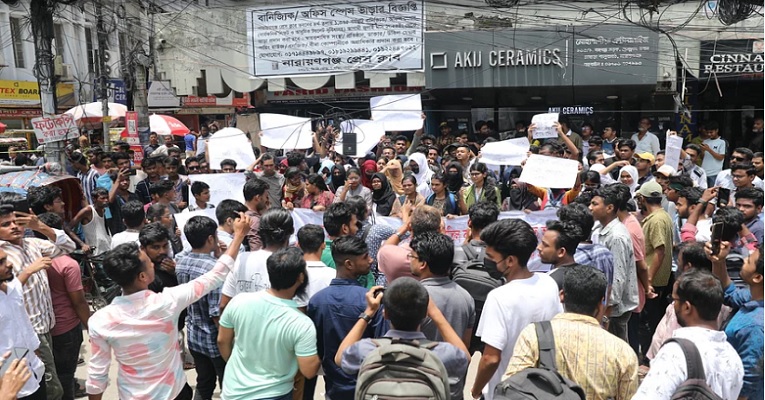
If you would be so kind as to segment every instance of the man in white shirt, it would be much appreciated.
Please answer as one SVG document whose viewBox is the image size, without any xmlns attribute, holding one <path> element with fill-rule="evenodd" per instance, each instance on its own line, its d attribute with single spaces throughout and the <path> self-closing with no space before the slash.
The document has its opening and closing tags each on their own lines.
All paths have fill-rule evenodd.
<svg viewBox="0 0 765 400">
<path fill-rule="evenodd" d="M 228 199 L 222 201 L 215 209 L 215 214 L 218 225 L 217 236 L 219 241 L 227 246 L 233 241 L 234 227 L 234 222 L 240 213 L 247 212 L 247 207 L 239 201 Z M 240 254 L 244 253 L 245 251 L 244 245 L 241 245 L 240 250 Z"/>
<path fill-rule="evenodd" d="M 534 322 L 549 320 L 562 311 L 557 283 L 545 273 L 535 273 L 528 270 L 527 264 L 538 243 L 537 237 L 529 224 L 519 219 L 505 219 L 492 224 L 482 231 L 481 238 L 487 245 L 486 256 L 496 263 L 497 270 L 501 273 L 508 283 L 491 291 L 487 297 L 476 335 L 481 338 L 485 346 L 470 395 L 475 399 L 480 399 L 482 392 L 486 400 L 492 400 L 495 388 L 506 370 L 519 334 L 528 325 Z"/>
<path fill-rule="evenodd" d="M 707 271 L 691 270 L 682 274 L 674 285 L 673 298 L 676 317 L 681 327 L 674 332 L 673 337 L 690 340 L 696 347 L 700 355 L 707 384 L 717 395 L 727 400 L 736 400 L 743 385 L 744 371 L 742 361 L 734 348 L 728 343 L 725 333 L 718 330 L 717 318 L 723 303 L 724 293 L 720 281 Z M 651 369 L 645 378 L 633 400 L 649 399 L 654 400 L 670 399 L 679 386 L 688 379 L 687 361 L 679 344 L 674 342 L 664 344 L 651 363 Z"/>
<path fill-rule="evenodd" d="M 10 357 L 4 361 L 9 364 L 15 359 L 25 353 L 21 362 L 26 362 L 32 375 L 17 394 L 19 398 L 31 397 L 36 398 L 46 398 L 45 386 L 39 385 L 44 378 L 45 366 L 35 353 L 40 344 L 38 337 L 33 328 L 28 315 L 24 307 L 23 290 L 22 283 L 13 273 L 13 266 L 8 262 L 6 253 L 0 248 L 0 301 L 0 355 L 11 352 Z M 21 352 L 17 350 L 24 348 Z"/>
<path fill-rule="evenodd" d="M 651 124 L 650 118 L 642 117 L 639 124 L 638 132 L 632 135 L 631 139 L 636 143 L 635 153 L 649 152 L 655 156 L 661 149 L 660 143 L 658 137 L 649 131 Z"/>
<path fill-rule="evenodd" d="M 116 234 L 112 237 L 111 244 L 111 250 L 122 244 L 127 243 L 139 243 L 139 233 L 146 221 L 144 206 L 139 200 L 134 200 L 126 203 L 122 206 L 121 211 L 122 217 L 126 227 L 125 231 Z"/>
<path fill-rule="evenodd" d="M 715 180 L 714 186 L 726 188 L 734 191 L 736 190 L 736 186 L 733 181 L 732 172 L 732 167 L 733 167 L 739 164 L 752 164 L 754 154 L 749 148 L 741 147 L 733 150 L 730 159 L 730 164 L 731 168 L 721 171 L 717 176 Z M 763 184 L 763 180 L 756 176 L 755 176 L 752 184 L 759 189 L 764 189 Z"/>
<path fill-rule="evenodd" d="M 714 121 L 707 121 L 705 126 L 708 137 L 704 140 L 700 146 L 703 152 L 702 167 L 707 174 L 708 187 L 714 187 L 717 175 L 721 172 L 727 152 L 727 142 L 719 136 L 719 125 Z"/>
<path fill-rule="evenodd" d="M 326 245 L 324 231 L 321 226 L 313 224 L 307 224 L 300 228 L 297 234 L 298 246 L 303 252 L 303 256 L 307 265 L 308 283 L 303 297 L 296 299 L 299 307 L 306 307 L 311 297 L 323 289 L 329 286 L 331 282 L 336 276 L 337 273 L 335 269 L 329 267 L 321 261 L 321 256 Z"/>
</svg>

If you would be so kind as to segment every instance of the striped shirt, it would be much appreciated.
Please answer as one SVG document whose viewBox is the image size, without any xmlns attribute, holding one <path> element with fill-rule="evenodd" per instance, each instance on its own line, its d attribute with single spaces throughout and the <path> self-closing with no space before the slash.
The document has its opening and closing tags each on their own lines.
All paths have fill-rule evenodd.
<svg viewBox="0 0 765 400">
<path fill-rule="evenodd" d="M 97 181 L 99 177 L 98 173 L 95 169 L 89 168 L 87 172 L 83 174 L 80 170 L 77 174 L 77 177 L 80 181 L 84 194 L 88 204 L 93 205 L 92 192 L 97 186 Z"/>
<path fill-rule="evenodd" d="M 23 238 L 20 246 L 7 241 L 0 241 L 0 248 L 6 252 L 8 261 L 13 267 L 13 272 L 17 276 L 27 267 L 41 257 L 55 257 L 63 254 L 67 254 L 75 249 L 75 244 L 63 231 L 54 229 L 56 236 L 55 242 L 34 238 Z M 53 310 L 49 283 L 47 273 L 43 270 L 31 275 L 23 287 L 23 292 L 25 307 L 36 333 L 41 334 L 48 334 L 55 324 L 55 316 Z"/>
</svg>

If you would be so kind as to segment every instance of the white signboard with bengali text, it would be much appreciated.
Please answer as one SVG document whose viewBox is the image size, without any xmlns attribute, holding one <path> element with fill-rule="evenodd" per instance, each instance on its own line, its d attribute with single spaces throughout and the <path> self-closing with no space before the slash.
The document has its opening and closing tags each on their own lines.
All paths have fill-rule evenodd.
<svg viewBox="0 0 765 400">
<path fill-rule="evenodd" d="M 246 12 L 251 71 L 259 77 L 313 74 L 354 71 L 423 70 L 423 37 L 424 17 L 422 0 L 396 0 L 388 2 L 365 1 L 359 2 L 294 6 L 249 8 Z"/>
<path fill-rule="evenodd" d="M 67 139 L 75 139 L 79 137 L 79 133 L 76 122 L 71 114 L 63 114 L 50 117 L 38 117 L 31 120 L 32 125 L 39 144 L 45 144 L 60 141 Z"/>
</svg>

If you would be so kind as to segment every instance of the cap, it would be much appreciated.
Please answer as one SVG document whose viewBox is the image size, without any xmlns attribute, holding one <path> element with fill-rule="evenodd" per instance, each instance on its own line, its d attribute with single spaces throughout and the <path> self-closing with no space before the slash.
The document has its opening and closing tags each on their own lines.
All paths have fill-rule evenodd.
<svg viewBox="0 0 765 400">
<path fill-rule="evenodd" d="M 447 127 L 449 126 L 447 122 L 441 122 L 439 126 L 440 128 Z"/>
<path fill-rule="evenodd" d="M 667 178 L 676 174 L 676 170 L 672 167 L 666 164 L 657 169 L 656 174 L 660 174 L 665 176 Z"/>
<path fill-rule="evenodd" d="M 638 193 L 644 197 L 649 198 L 658 198 L 662 197 L 663 190 L 660 184 L 658 184 L 654 179 L 645 183 L 638 189 Z"/>
<path fill-rule="evenodd" d="M 648 152 L 645 152 L 641 153 L 637 153 L 633 156 L 636 158 L 649 161 L 652 166 L 655 162 L 655 158 L 654 155 Z"/>
</svg>

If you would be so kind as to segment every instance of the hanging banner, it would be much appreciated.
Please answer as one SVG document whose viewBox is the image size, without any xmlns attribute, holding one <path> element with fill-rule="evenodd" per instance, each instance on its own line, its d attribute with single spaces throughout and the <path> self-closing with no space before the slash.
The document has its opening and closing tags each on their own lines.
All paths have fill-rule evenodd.
<svg viewBox="0 0 765 400">
<path fill-rule="evenodd" d="M 79 137 L 79 132 L 75 121 L 72 115 L 68 114 L 63 114 L 50 117 L 38 117 L 31 120 L 32 125 L 39 144 L 45 144 L 60 141 L 67 139 L 75 139 Z"/>
<path fill-rule="evenodd" d="M 374 1 L 271 8 L 247 8 L 248 45 L 250 52 L 250 66 L 255 76 L 261 77 L 354 71 L 423 70 L 423 33 L 424 12 L 422 0 L 401 0 L 384 3 Z"/>
<path fill-rule="evenodd" d="M 137 112 L 131 111 L 126 112 L 125 121 L 126 129 L 122 132 L 121 136 L 130 146 L 134 153 L 133 161 L 137 164 L 143 160 L 143 147 L 141 146 L 138 131 L 138 116 Z"/>
</svg>

